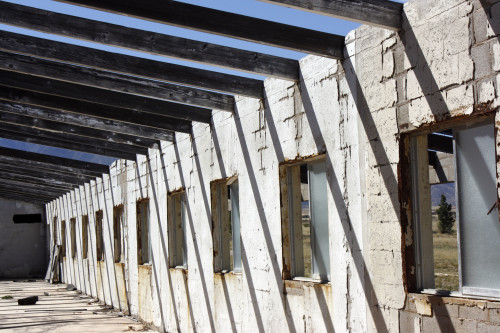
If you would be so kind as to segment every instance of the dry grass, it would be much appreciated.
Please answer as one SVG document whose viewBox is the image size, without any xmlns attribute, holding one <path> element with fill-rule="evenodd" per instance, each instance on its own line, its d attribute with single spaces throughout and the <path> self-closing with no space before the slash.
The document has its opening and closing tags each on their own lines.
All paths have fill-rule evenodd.
<svg viewBox="0 0 500 333">
<path fill-rule="evenodd" d="M 435 287 L 437 289 L 452 291 L 457 291 L 459 287 L 458 260 L 456 224 L 453 229 L 454 230 L 453 234 L 440 234 L 437 227 L 438 221 L 436 214 L 433 214 L 433 237 L 434 259 L 434 265 Z M 434 212 L 437 207 L 433 207 Z"/>
</svg>

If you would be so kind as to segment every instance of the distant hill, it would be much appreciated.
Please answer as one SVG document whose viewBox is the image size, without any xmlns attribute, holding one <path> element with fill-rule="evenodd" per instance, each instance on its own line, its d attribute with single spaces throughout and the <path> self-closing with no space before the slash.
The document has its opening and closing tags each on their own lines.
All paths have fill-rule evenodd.
<svg viewBox="0 0 500 333">
<path fill-rule="evenodd" d="M 440 202 L 441 198 L 441 194 L 444 194 L 448 203 L 452 204 L 452 206 L 456 207 L 455 194 L 455 184 L 453 183 L 443 183 L 445 184 L 440 184 L 432 185 L 431 188 L 431 196 L 432 206 L 438 206 Z"/>
</svg>

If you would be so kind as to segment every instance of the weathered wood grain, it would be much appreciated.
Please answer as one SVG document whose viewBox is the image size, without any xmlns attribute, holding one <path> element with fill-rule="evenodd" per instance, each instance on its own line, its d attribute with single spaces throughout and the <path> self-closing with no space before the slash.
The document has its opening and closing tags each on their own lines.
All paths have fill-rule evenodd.
<svg viewBox="0 0 500 333">
<path fill-rule="evenodd" d="M 299 66 L 296 60 L 199 41 L 142 30 L 104 22 L 86 19 L 6 2 L 0 2 L 0 22 L 34 30 L 70 37 L 103 44 L 116 46 L 145 52 L 157 55 L 165 56 L 218 66 L 287 80 L 298 80 Z"/>
<path fill-rule="evenodd" d="M 176 26 L 248 41 L 308 53 L 339 59 L 343 58 L 344 36 L 340 36 L 312 30 L 241 15 L 174 1 L 138 0 L 130 0 L 126 2 L 115 0 L 58 0 L 58 1 L 121 14 Z"/>
<path fill-rule="evenodd" d="M 258 0 L 260 1 L 308 11 L 310 12 L 319 13 L 334 17 L 353 21 L 368 25 L 372 25 L 388 29 L 395 30 L 401 29 L 402 23 L 402 14 L 403 4 L 391 1 L 383 0 Z"/>
</svg>

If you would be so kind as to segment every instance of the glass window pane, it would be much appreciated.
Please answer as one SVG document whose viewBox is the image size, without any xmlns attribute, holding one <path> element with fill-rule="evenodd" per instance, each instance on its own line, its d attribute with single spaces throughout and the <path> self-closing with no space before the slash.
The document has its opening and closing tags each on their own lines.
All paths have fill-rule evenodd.
<svg viewBox="0 0 500 333">
<path fill-rule="evenodd" d="M 494 129 L 493 124 L 455 131 L 457 174 L 457 193 L 458 201 L 462 284 L 464 292 L 466 288 L 500 289 L 500 255 L 500 225 L 497 208 L 493 208 L 497 201 L 496 186 L 496 169 Z"/>
<path fill-rule="evenodd" d="M 313 263 L 313 278 L 318 278 L 322 280 L 330 280 L 329 261 L 329 241 L 328 218 L 327 191 L 326 164 L 324 161 L 308 164 L 309 176 L 310 198 L 310 204 L 312 241 Z"/>
</svg>

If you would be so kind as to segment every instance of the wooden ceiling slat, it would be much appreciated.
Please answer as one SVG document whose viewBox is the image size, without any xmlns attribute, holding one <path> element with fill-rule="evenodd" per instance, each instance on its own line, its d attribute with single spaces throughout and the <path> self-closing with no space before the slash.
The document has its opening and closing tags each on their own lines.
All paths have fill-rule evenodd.
<svg viewBox="0 0 500 333">
<path fill-rule="evenodd" d="M 286 6 L 287 7 L 299 9 L 311 12 L 323 14 L 334 17 L 353 21 L 364 24 L 371 25 L 393 30 L 397 30 L 401 29 L 402 23 L 402 14 L 403 4 L 391 1 L 383 0 L 331 0 L 327 1 L 323 0 L 259 0 L 259 1 Z"/>
<path fill-rule="evenodd" d="M 195 30 L 244 40 L 257 43 L 339 59 L 343 59 L 344 36 L 340 36 L 312 30 L 222 11 L 174 1 L 138 0 L 128 0 L 127 2 L 116 0 L 58 0 L 58 1 L 111 12 Z"/>
<path fill-rule="evenodd" d="M 0 179 L 0 188 L 4 188 L 7 190 L 11 190 L 15 191 L 17 189 L 23 189 L 34 194 L 44 195 L 51 196 L 59 196 L 64 194 L 68 192 L 67 190 L 63 190 L 59 189 L 49 186 L 34 184 L 30 184 L 17 181 L 11 180 Z"/>
<path fill-rule="evenodd" d="M 81 18 L 6 2 L 0 2 L 0 22 L 25 28 L 72 38 L 76 38 L 93 42 L 136 50 L 144 52 L 202 63 L 288 80 L 299 80 L 299 68 L 298 61 L 291 59 L 214 44 L 137 29 L 109 23 Z"/>
<path fill-rule="evenodd" d="M 79 184 L 73 184 L 61 181 L 57 179 L 46 179 L 42 177 L 35 177 L 28 175 L 20 175 L 12 172 L 4 171 L 0 171 L 0 180 L 10 180 L 22 182 L 29 184 L 35 184 L 50 186 L 62 190 L 70 191 Z"/>
<path fill-rule="evenodd" d="M 91 68 L 109 71 L 156 80 L 227 93 L 262 99 L 263 97 L 263 81 L 255 79 L 211 71 L 159 61 L 101 50 L 82 46 L 2 31 L 0 35 L 0 49 L 21 53 L 54 60 L 86 66 Z"/>
</svg>

